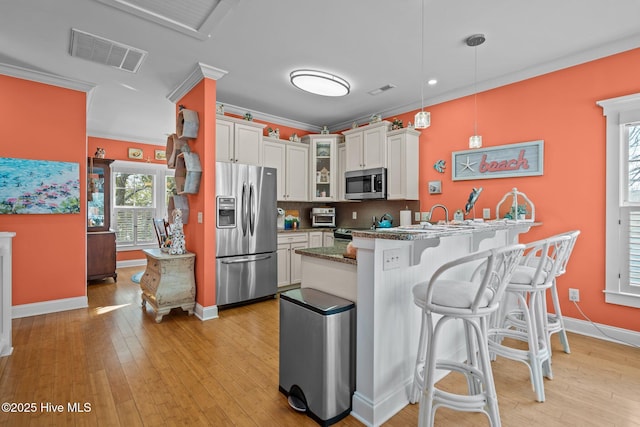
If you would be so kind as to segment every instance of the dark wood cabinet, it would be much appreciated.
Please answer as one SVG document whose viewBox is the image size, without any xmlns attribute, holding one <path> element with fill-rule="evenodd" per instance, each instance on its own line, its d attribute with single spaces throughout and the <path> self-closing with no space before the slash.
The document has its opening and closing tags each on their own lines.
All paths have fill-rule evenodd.
<svg viewBox="0 0 640 427">
<path fill-rule="evenodd" d="M 87 233 L 87 280 L 96 280 L 111 277 L 117 281 L 116 264 L 116 237 L 114 231 L 103 231 L 101 232 L 93 232 Z"/>
<path fill-rule="evenodd" d="M 115 280 L 117 279 L 116 266 L 116 233 L 110 229 L 110 215 L 111 183 L 110 164 L 114 160 L 95 158 L 89 158 L 87 170 L 87 280 L 96 280 L 111 277 Z"/>
</svg>

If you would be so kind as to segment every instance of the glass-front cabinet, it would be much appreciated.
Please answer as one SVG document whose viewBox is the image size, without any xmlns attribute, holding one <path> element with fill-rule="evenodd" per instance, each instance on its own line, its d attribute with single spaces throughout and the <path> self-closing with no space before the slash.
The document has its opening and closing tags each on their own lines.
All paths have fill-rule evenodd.
<svg viewBox="0 0 640 427">
<path fill-rule="evenodd" d="M 106 231 L 110 229 L 110 164 L 114 160 L 97 158 L 89 158 L 87 168 L 87 197 L 88 201 L 87 214 L 87 232 Z"/>
<path fill-rule="evenodd" d="M 302 138 L 302 142 L 310 144 L 311 198 L 312 201 L 337 201 L 338 180 L 344 178 L 337 175 L 337 144 L 343 140 L 342 135 L 328 134 L 323 134 L 319 135 L 308 135 Z"/>
</svg>

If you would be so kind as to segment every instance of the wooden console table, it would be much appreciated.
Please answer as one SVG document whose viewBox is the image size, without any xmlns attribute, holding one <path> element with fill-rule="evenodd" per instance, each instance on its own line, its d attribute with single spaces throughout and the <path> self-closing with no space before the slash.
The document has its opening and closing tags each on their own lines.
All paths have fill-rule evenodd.
<svg viewBox="0 0 640 427">
<path fill-rule="evenodd" d="M 150 303 L 156 314 L 155 322 L 160 323 L 164 315 L 170 312 L 172 308 L 180 307 L 192 316 L 195 306 L 195 296 L 196 292 L 194 270 L 195 254 L 191 253 L 176 255 L 171 255 L 164 253 L 159 249 L 147 249 L 143 251 L 147 258 L 147 266 L 140 282 L 142 293 L 142 307 L 146 308 L 146 303 Z"/>
</svg>

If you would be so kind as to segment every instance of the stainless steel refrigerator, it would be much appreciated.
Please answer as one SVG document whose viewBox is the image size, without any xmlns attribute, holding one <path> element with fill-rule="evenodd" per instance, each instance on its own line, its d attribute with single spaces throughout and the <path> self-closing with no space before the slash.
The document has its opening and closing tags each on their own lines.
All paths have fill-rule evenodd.
<svg viewBox="0 0 640 427">
<path fill-rule="evenodd" d="M 250 165 L 216 162 L 216 304 L 220 306 L 242 302 L 276 294 L 277 290 L 277 240 L 276 169 Z"/>
</svg>

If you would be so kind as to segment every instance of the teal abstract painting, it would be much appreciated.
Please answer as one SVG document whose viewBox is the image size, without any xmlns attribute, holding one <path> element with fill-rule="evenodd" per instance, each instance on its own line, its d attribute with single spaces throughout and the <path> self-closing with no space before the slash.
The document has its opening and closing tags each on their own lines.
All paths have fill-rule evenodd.
<svg viewBox="0 0 640 427">
<path fill-rule="evenodd" d="M 63 214 L 80 212 L 80 192 L 79 163 L 9 158 L 0 158 L 0 214 Z"/>
</svg>

